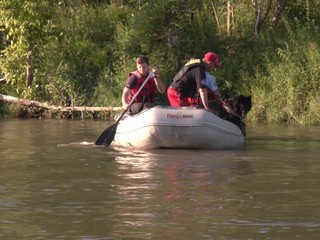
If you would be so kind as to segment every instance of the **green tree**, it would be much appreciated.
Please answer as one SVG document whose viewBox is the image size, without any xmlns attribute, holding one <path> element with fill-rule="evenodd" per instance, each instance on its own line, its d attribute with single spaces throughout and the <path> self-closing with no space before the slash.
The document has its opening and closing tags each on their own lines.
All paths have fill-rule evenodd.
<svg viewBox="0 0 320 240">
<path fill-rule="evenodd" d="M 3 35 L 3 44 L 0 61 L 1 71 L 4 74 L 8 74 L 7 81 L 16 91 L 18 94 L 27 95 L 25 91 L 26 87 L 31 85 L 34 78 L 34 71 L 41 62 L 38 57 L 44 42 L 46 42 L 51 31 L 52 26 L 50 21 L 51 17 L 51 6 L 47 0 L 36 0 L 32 1 L 22 0 L 4 0 L 0 2 L 0 19 L 2 23 L 0 32 L 1 31 Z"/>
</svg>

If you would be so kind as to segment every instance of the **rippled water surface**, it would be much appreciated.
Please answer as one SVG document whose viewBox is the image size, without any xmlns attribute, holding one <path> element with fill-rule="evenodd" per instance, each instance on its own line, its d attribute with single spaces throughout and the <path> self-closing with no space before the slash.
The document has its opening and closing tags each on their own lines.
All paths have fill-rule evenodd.
<svg viewBox="0 0 320 240">
<path fill-rule="evenodd" d="M 245 149 L 240 151 L 188 150 L 168 150 L 136 151 L 92 146 L 94 142 L 101 132 L 108 126 L 106 122 L 53 120 L 0 120 L 0 239 L 74 239 L 85 240 L 118 239 L 269 239 L 301 239 L 305 240 L 320 239 L 320 159 L 320 131 L 318 127 L 308 127 L 248 125 L 246 144 Z"/>
</svg>

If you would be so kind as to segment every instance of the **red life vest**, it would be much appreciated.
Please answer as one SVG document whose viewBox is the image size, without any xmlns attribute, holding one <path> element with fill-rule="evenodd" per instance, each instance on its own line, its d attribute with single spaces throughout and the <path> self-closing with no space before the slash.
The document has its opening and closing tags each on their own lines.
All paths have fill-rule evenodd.
<svg viewBox="0 0 320 240">
<path fill-rule="evenodd" d="M 138 96 L 135 98 L 135 102 L 153 102 L 155 101 L 156 93 L 156 86 L 154 80 L 154 78 L 150 77 L 150 78 L 143 88 L 140 92 Z M 128 99 L 129 101 L 130 102 L 132 98 L 133 98 L 140 88 L 143 83 L 146 79 L 146 77 L 142 76 L 138 71 L 134 71 L 129 74 L 128 79 L 129 81 L 130 76 L 133 75 L 136 77 L 137 81 L 137 82 L 130 95 Z"/>
</svg>

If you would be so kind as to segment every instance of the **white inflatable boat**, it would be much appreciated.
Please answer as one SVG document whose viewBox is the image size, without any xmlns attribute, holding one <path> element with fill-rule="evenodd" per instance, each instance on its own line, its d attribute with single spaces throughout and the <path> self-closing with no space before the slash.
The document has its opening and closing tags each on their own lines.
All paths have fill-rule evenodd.
<svg viewBox="0 0 320 240">
<path fill-rule="evenodd" d="M 144 110 L 138 114 L 132 116 L 128 115 L 123 116 L 117 127 L 116 133 L 112 145 L 117 146 L 122 146 L 127 148 L 142 149 L 171 148 L 198 149 L 233 149 L 242 148 L 244 144 L 244 137 L 238 126 L 228 121 L 224 120 L 205 110 L 192 107 L 175 108 L 170 106 L 158 106 Z"/>
</svg>

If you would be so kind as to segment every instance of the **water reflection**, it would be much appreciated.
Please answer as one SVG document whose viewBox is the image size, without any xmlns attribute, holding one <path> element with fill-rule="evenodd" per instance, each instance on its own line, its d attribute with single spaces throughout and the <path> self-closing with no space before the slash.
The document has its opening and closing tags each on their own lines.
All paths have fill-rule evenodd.
<svg viewBox="0 0 320 240">
<path fill-rule="evenodd" d="M 162 229 L 159 239 L 176 239 L 177 234 L 186 237 L 191 237 L 190 232 L 184 235 L 183 230 L 188 232 L 189 226 L 185 221 L 188 219 L 188 223 L 198 222 L 201 215 L 202 221 L 205 225 L 210 223 L 212 216 L 219 216 L 219 212 L 231 211 L 225 207 L 225 200 L 231 201 L 233 199 L 237 198 L 235 192 L 224 187 L 236 177 L 240 171 L 240 175 L 251 174 L 250 163 L 242 161 L 233 161 L 242 155 L 243 151 L 199 151 L 177 150 L 161 150 L 161 156 L 158 151 L 137 151 L 129 152 L 124 149 L 118 149 L 114 154 L 117 165 L 117 169 L 115 175 L 122 178 L 113 186 L 114 190 L 122 200 L 120 205 L 117 206 L 117 217 L 118 221 L 114 228 L 123 235 L 128 234 L 127 230 L 131 227 L 158 228 Z M 197 233 L 193 237 L 199 237 Z"/>
<path fill-rule="evenodd" d="M 320 164 L 318 157 L 320 152 L 319 129 L 315 127 L 311 128 L 296 128 L 273 126 L 253 126 L 248 128 L 248 136 L 245 149 L 237 151 L 175 150 L 134 151 L 125 149 L 97 148 L 91 145 L 106 125 L 98 122 L 34 121 L 5 121 L 0 123 L 0 151 L 1 155 L 0 168 L 0 239 L 84 239 L 88 240 L 115 239 L 294 239 L 318 239 L 318 230 L 320 226 L 319 178 Z"/>
<path fill-rule="evenodd" d="M 247 148 L 243 151 L 199 151 L 177 150 L 161 150 L 161 157 L 157 151 L 151 152 L 128 152 L 124 150 L 114 154 L 118 166 L 117 175 L 122 177 L 123 181 L 118 187 L 118 192 L 124 199 L 124 204 L 119 207 L 118 214 L 126 219 L 113 226 L 124 235 L 128 234 L 125 229 L 132 227 L 144 227 L 150 234 L 155 233 L 154 228 L 163 229 L 156 232 L 159 239 L 196 238 L 194 239 L 211 238 L 233 239 L 235 235 L 241 239 L 246 239 L 250 236 L 256 236 L 260 239 L 267 234 L 272 239 L 290 239 L 294 237 L 303 238 L 308 231 L 312 237 L 320 225 L 320 215 L 311 213 L 319 206 L 318 200 L 320 193 L 316 186 L 320 181 L 316 178 L 320 165 L 315 163 L 317 158 L 314 153 L 319 151 L 318 135 L 306 137 L 300 136 L 298 141 L 292 139 L 288 142 L 289 137 L 281 136 L 276 139 L 268 138 L 264 140 L 254 136 L 248 140 Z M 310 201 L 304 197 L 307 196 L 318 196 Z M 246 229 L 246 233 L 242 233 L 241 229 Z M 222 229 L 228 229 L 227 234 Z"/>
</svg>

